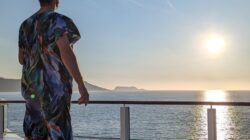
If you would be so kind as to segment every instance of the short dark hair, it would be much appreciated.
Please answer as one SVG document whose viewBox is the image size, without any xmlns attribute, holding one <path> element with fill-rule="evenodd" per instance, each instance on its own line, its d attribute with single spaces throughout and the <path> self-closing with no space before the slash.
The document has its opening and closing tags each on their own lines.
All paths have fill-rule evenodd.
<svg viewBox="0 0 250 140">
<path fill-rule="evenodd" d="M 40 4 L 40 5 L 44 5 L 49 4 L 53 1 L 51 0 L 39 0 Z"/>
</svg>

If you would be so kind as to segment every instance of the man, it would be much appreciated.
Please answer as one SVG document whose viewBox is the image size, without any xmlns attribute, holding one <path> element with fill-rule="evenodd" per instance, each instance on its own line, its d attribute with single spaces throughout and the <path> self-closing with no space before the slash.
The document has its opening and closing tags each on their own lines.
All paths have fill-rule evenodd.
<svg viewBox="0 0 250 140">
<path fill-rule="evenodd" d="M 89 94 L 85 87 L 73 50 L 73 44 L 80 39 L 80 34 L 77 28 L 71 19 L 63 15 L 54 12 L 60 2 L 57 0 L 39 0 L 41 7 L 38 11 L 22 23 L 19 32 L 19 61 L 23 66 L 21 87 L 22 85 L 22 95 L 26 101 L 26 110 L 23 125 L 24 133 L 26 137 L 25 140 L 45 140 L 49 139 L 56 140 L 73 140 L 70 113 L 70 106 L 72 90 L 72 77 L 74 78 L 78 85 L 80 95 L 79 104 L 85 104 L 85 107 L 89 100 Z"/>
</svg>

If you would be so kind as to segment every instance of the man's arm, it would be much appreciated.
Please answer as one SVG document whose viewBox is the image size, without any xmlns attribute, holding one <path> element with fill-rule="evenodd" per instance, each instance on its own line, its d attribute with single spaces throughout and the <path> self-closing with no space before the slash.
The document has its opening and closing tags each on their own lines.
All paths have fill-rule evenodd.
<svg viewBox="0 0 250 140">
<path fill-rule="evenodd" d="M 67 69 L 73 77 L 77 83 L 78 85 L 79 91 L 81 96 L 79 99 L 79 104 L 85 103 L 85 105 L 88 103 L 89 99 L 88 91 L 87 91 L 83 81 L 83 79 L 80 72 L 77 62 L 76 57 L 71 46 L 70 47 L 70 43 L 66 34 L 65 34 L 56 41 L 56 43 L 60 51 L 61 58 L 63 62 Z"/>
<path fill-rule="evenodd" d="M 19 48 L 18 57 L 19 62 L 22 66 L 24 63 L 24 49 L 23 48 Z"/>
</svg>

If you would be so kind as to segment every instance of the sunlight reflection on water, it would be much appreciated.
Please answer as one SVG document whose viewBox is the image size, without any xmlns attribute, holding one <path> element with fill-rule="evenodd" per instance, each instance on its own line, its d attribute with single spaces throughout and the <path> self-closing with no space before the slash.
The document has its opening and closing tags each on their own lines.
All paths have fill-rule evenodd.
<svg viewBox="0 0 250 140">
<path fill-rule="evenodd" d="M 217 136 L 219 140 L 221 139 L 222 140 L 230 138 L 233 138 L 233 132 L 235 128 L 235 126 L 232 119 L 234 115 L 235 116 L 238 116 L 235 114 L 236 113 L 232 111 L 234 107 L 224 106 L 214 106 L 212 107 L 216 109 L 216 113 L 217 131 Z M 230 99 L 227 92 L 222 90 L 209 90 L 204 92 L 204 101 L 221 102 L 225 102 L 230 101 Z M 206 109 L 202 111 L 205 117 L 207 115 L 207 111 Z M 228 136 L 231 134 L 232 136 Z M 206 108 L 208 107 L 204 107 Z M 205 119 L 204 121 L 206 121 Z"/>
</svg>

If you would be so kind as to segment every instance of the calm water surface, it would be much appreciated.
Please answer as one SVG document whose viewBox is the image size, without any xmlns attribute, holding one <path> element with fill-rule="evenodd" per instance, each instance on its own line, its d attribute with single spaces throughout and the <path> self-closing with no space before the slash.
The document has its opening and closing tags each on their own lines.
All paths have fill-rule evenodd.
<svg viewBox="0 0 250 140">
<path fill-rule="evenodd" d="M 210 106 L 178 106 L 154 105 L 156 106 L 148 105 L 130 105 L 131 139 L 156 140 L 203 140 L 207 139 L 207 109 Z M 119 117 L 120 113 L 119 110 L 122 105 L 98 105 L 90 104 L 86 107 L 73 104 L 71 110 L 72 122 L 75 139 L 87 139 L 85 137 L 99 137 L 118 138 L 120 134 L 119 133 L 120 126 Z M 250 91 L 230 91 L 226 92 L 222 91 L 151 91 L 126 92 L 90 92 L 90 100 L 136 100 L 159 101 L 239 101 L 250 102 Z M 250 107 L 238 107 L 216 106 L 217 112 L 217 134 L 219 140 L 250 140 Z M 8 127 L 15 132 L 17 132 L 21 135 L 23 135 L 22 130 L 22 122 L 24 114 L 24 104 L 10 104 L 8 110 Z M 0 98 L 11 99 L 22 99 L 19 93 L 0 93 Z M 74 100 L 78 98 L 78 94 L 74 93 L 72 98 Z"/>
</svg>

